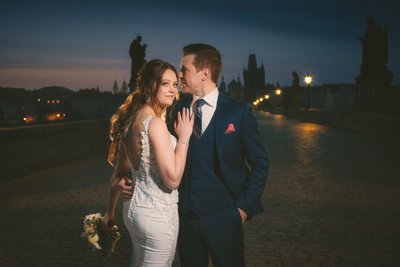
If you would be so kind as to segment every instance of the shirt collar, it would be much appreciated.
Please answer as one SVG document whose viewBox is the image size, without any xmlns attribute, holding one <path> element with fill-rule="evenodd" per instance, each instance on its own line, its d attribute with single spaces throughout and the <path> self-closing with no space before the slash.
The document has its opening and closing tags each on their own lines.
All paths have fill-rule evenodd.
<svg viewBox="0 0 400 267">
<path fill-rule="evenodd" d="M 206 103 L 207 105 L 212 107 L 216 107 L 217 102 L 219 94 L 219 91 L 217 87 L 214 90 L 202 98 Z M 192 106 L 200 97 L 196 95 L 193 95 L 193 96 Z"/>
</svg>

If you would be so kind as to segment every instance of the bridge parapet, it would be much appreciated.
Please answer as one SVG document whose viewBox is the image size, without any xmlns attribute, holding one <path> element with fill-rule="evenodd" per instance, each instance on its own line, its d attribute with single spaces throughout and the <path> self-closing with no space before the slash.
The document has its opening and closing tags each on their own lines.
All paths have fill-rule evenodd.
<svg viewBox="0 0 400 267">
<path fill-rule="evenodd" d="M 100 151 L 106 151 L 108 143 L 108 135 L 109 119 L 102 120 L 91 120 L 74 122 L 60 123 L 48 125 L 38 125 L 14 128 L 8 128 L 0 129 L 0 145 L 1 149 L 0 158 L 0 182 L 6 181 L 21 176 L 71 160 Z"/>
</svg>

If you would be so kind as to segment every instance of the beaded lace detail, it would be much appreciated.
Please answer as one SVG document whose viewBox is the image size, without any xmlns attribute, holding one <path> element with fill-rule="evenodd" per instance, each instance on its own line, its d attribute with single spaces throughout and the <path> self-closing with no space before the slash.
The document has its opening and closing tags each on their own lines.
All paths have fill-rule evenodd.
<svg viewBox="0 0 400 267">
<path fill-rule="evenodd" d="M 128 216 L 129 220 L 133 220 L 134 205 L 135 206 L 154 208 L 158 211 L 163 212 L 168 212 L 171 207 L 171 204 L 176 204 L 178 201 L 178 191 L 167 188 L 163 181 L 152 150 L 150 148 L 148 133 L 148 128 L 150 123 L 154 116 L 147 116 L 143 122 L 143 129 L 141 133 L 141 144 L 142 148 L 140 164 L 136 171 L 131 165 L 132 176 L 135 186 L 133 195 L 130 201 Z M 173 146 L 176 147 L 177 140 L 174 136 L 170 135 Z"/>
</svg>

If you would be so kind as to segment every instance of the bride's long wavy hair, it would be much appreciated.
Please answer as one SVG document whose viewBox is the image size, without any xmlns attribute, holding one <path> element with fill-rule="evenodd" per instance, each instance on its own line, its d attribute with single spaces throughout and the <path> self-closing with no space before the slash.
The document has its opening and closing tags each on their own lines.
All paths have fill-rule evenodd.
<svg viewBox="0 0 400 267">
<path fill-rule="evenodd" d="M 146 62 L 139 71 L 135 91 L 129 94 L 122 105 L 119 107 L 117 112 L 111 117 L 109 135 L 111 142 L 109 148 L 108 161 L 113 167 L 117 158 L 119 150 L 119 143 L 121 140 L 125 127 L 130 121 L 135 119 L 136 113 L 142 106 L 146 104 L 150 106 L 158 117 L 161 117 L 163 112 L 168 112 L 161 109 L 156 102 L 156 96 L 161 85 L 163 73 L 167 70 L 171 70 L 178 76 L 176 69 L 170 63 L 157 59 Z"/>
</svg>

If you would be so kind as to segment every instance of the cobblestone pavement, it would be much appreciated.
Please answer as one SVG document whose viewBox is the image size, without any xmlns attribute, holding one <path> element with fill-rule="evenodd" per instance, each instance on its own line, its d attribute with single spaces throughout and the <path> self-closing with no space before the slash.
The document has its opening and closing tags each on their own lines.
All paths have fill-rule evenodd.
<svg viewBox="0 0 400 267">
<path fill-rule="evenodd" d="M 303 123 L 288 119 L 282 116 L 259 113 L 257 117 L 264 144 L 268 151 L 271 166 L 266 189 L 262 199 L 266 211 L 245 224 L 246 261 L 248 266 L 400 266 L 400 178 L 398 148 L 356 133 L 309 123 Z M 82 216 L 94 212 L 104 212 L 107 195 L 107 185 L 112 169 L 106 164 L 106 153 L 90 156 L 4 183 L 0 184 L 0 266 L 129 266 L 131 243 L 120 219 L 122 234 L 117 254 L 110 258 L 104 258 L 89 249 L 80 235 L 82 228 Z M 178 260 L 173 266 L 179 266 Z"/>
</svg>

